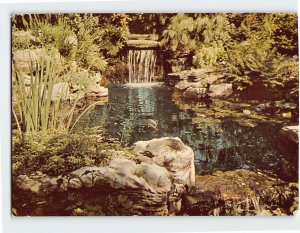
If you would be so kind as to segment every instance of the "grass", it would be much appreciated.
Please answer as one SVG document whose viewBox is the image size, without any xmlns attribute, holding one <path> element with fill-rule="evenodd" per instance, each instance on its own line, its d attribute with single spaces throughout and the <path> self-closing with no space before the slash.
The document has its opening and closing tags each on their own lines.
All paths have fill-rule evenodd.
<svg viewBox="0 0 300 233">
<path fill-rule="evenodd" d="M 66 73 L 62 77 L 58 75 L 57 68 L 57 63 L 56 65 L 51 57 L 45 57 L 35 63 L 31 61 L 30 68 L 30 77 L 27 76 L 13 65 L 13 98 L 15 101 L 12 108 L 13 115 L 15 119 L 20 136 L 24 133 L 36 133 L 41 131 L 54 130 L 59 130 L 68 131 L 71 125 L 76 105 L 79 99 L 79 94 L 71 106 L 69 104 L 69 109 L 65 110 L 65 96 L 66 94 L 63 86 L 58 86 L 58 94 L 54 100 L 51 99 L 54 92 L 55 85 L 59 83 L 67 82 L 68 76 Z M 67 112 L 62 115 L 62 109 Z"/>
</svg>

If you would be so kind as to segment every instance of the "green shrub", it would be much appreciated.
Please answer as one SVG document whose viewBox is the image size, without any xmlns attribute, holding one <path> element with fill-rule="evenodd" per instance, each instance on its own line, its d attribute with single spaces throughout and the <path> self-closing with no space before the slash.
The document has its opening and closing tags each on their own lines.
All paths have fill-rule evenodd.
<svg viewBox="0 0 300 233">
<path fill-rule="evenodd" d="M 84 166 L 107 166 L 111 160 L 117 158 L 132 158 L 133 153 L 118 142 L 112 139 L 108 139 L 99 135 L 73 134 L 69 134 L 65 132 L 57 131 L 50 131 L 48 132 L 39 132 L 35 134 L 27 135 L 22 140 L 16 135 L 14 135 L 13 140 L 12 154 L 13 172 L 14 175 L 23 174 L 30 174 L 39 171 L 52 176 L 63 175 Z"/>
<path fill-rule="evenodd" d="M 56 47 L 59 51 L 62 56 L 67 57 L 71 54 L 71 49 L 72 51 L 73 46 L 72 44 L 68 42 L 67 38 L 71 36 L 74 36 L 74 34 L 63 18 L 59 18 L 58 23 L 54 25 L 50 24 L 51 23 L 40 21 L 36 30 L 34 35 L 40 38 L 42 42 L 43 46 L 48 46 L 50 45 Z"/>
<path fill-rule="evenodd" d="M 281 46 L 275 41 L 278 28 L 278 14 L 246 14 L 240 19 L 241 21 L 239 26 L 236 30 L 236 34 L 238 34 L 239 38 L 231 42 L 226 48 L 228 56 L 226 63 L 227 67 L 232 71 L 228 74 L 231 78 L 231 81 L 241 90 L 253 85 L 260 85 L 266 88 L 276 89 L 279 91 L 285 91 L 288 93 L 296 94 L 298 93 L 293 91 L 298 82 L 298 57 L 290 57 L 279 53 L 278 46 Z"/>
<path fill-rule="evenodd" d="M 199 68 L 210 67 L 215 68 L 213 67 L 218 67 L 224 64 L 227 59 L 227 54 L 222 44 L 218 44 L 217 42 L 213 42 L 209 45 L 203 45 L 200 49 L 196 51 L 196 53 L 193 57 L 193 64 L 195 68 Z"/>
<path fill-rule="evenodd" d="M 228 34 L 230 30 L 230 26 L 225 16 L 221 14 L 177 14 L 176 16 L 172 17 L 169 25 L 166 30 L 163 31 L 162 37 L 162 44 L 168 49 L 172 51 L 177 51 L 175 50 L 194 52 L 200 49 L 205 45 L 209 45 L 211 46 L 214 41 L 217 45 L 224 44 L 229 38 Z"/>
</svg>

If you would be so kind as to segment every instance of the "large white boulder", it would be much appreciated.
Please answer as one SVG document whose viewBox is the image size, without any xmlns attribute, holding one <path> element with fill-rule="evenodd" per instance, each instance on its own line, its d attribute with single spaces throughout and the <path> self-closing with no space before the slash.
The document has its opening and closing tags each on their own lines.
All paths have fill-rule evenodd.
<svg viewBox="0 0 300 233">
<path fill-rule="evenodd" d="M 174 183 L 184 185 L 190 186 L 194 184 L 195 180 L 194 154 L 192 149 L 184 144 L 179 137 L 172 138 L 168 137 L 163 138 L 159 138 L 148 141 L 140 141 L 135 143 L 134 147 L 134 151 L 139 154 L 151 158 L 154 163 L 162 167 L 165 167 L 172 175 L 173 180 L 174 178 Z"/>
</svg>

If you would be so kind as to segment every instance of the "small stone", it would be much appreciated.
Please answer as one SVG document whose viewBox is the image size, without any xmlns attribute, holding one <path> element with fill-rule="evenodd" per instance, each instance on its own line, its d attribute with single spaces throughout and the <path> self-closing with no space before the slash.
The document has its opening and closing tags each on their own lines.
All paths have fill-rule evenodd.
<svg viewBox="0 0 300 233">
<path fill-rule="evenodd" d="M 282 117 L 285 118 L 291 118 L 292 114 L 291 116 L 291 112 L 284 112 L 286 113 L 282 113 Z"/>
<path fill-rule="evenodd" d="M 243 114 L 248 115 L 252 114 L 251 113 L 251 111 L 249 110 L 243 110 Z"/>
<path fill-rule="evenodd" d="M 68 188 L 78 189 L 82 187 L 82 183 L 80 179 L 78 178 L 73 178 L 69 180 Z"/>
</svg>

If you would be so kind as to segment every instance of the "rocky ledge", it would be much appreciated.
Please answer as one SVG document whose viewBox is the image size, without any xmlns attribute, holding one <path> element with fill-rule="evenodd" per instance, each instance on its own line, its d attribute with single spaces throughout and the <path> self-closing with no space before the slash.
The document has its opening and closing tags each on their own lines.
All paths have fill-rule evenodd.
<svg viewBox="0 0 300 233">
<path fill-rule="evenodd" d="M 230 96 L 232 93 L 232 84 L 228 83 L 224 83 L 224 70 L 197 69 L 195 70 L 185 70 L 180 72 L 167 74 L 166 83 L 172 86 L 175 86 L 175 89 L 183 93 L 182 95 L 184 99 L 199 99 L 207 97 L 213 97 L 222 98 Z"/>
<path fill-rule="evenodd" d="M 136 143 L 134 147 L 134 151 L 137 155 L 135 161 L 124 159 L 113 159 L 108 167 L 83 167 L 74 171 L 66 176 L 50 177 L 39 172 L 31 175 L 21 175 L 15 178 L 13 184 L 14 194 L 13 205 L 18 215 L 79 215 L 97 215 L 172 215 L 179 214 L 181 210 L 181 198 L 183 193 L 193 185 L 195 180 L 194 155 L 192 149 L 188 147 L 178 138 L 163 138 L 147 141 L 141 141 Z"/>
<path fill-rule="evenodd" d="M 100 73 L 92 73 L 84 69 L 80 69 L 75 61 L 73 61 L 71 67 L 74 71 L 73 75 L 75 80 L 77 80 L 77 83 L 65 82 L 58 82 L 54 85 L 51 97 L 51 101 L 55 101 L 59 99 L 72 101 L 78 99 L 85 97 L 89 98 L 93 98 L 108 97 L 108 88 L 101 85 L 102 77 Z M 58 50 L 52 47 L 49 51 L 43 48 L 38 48 L 34 49 L 17 50 L 12 52 L 12 60 L 13 64 L 17 70 L 23 74 L 24 80 L 24 84 L 26 87 L 26 91 L 29 96 L 31 86 L 35 81 L 35 76 L 31 75 L 31 69 L 36 72 L 37 64 L 44 59 L 52 59 L 52 61 L 55 65 L 59 65 L 64 62 L 64 58 L 60 54 Z M 70 44 L 73 38 L 69 38 Z M 13 85 L 17 84 L 13 80 Z M 30 64 L 34 64 L 33 66 Z M 45 84 L 41 84 L 42 86 Z"/>
<path fill-rule="evenodd" d="M 264 173 L 245 170 L 241 170 L 222 172 L 217 172 L 211 175 L 195 176 L 194 154 L 191 148 L 186 146 L 179 138 L 171 138 L 167 137 L 148 141 L 140 141 L 135 144 L 133 150 L 135 156 L 133 160 L 123 159 L 113 159 L 107 167 L 83 167 L 64 176 L 52 177 L 40 172 L 29 175 L 20 175 L 13 178 L 13 207 L 15 214 L 20 216 L 29 215 L 43 216 L 52 215 L 142 215 L 157 215 L 161 216 L 174 215 L 291 215 L 298 207 L 298 184 L 285 182 L 280 179 Z"/>
<path fill-rule="evenodd" d="M 158 35 L 154 34 L 130 34 L 128 40 L 124 42 L 127 48 L 136 49 L 157 49 L 161 47 L 160 41 L 159 43 L 158 40 Z"/>
</svg>

